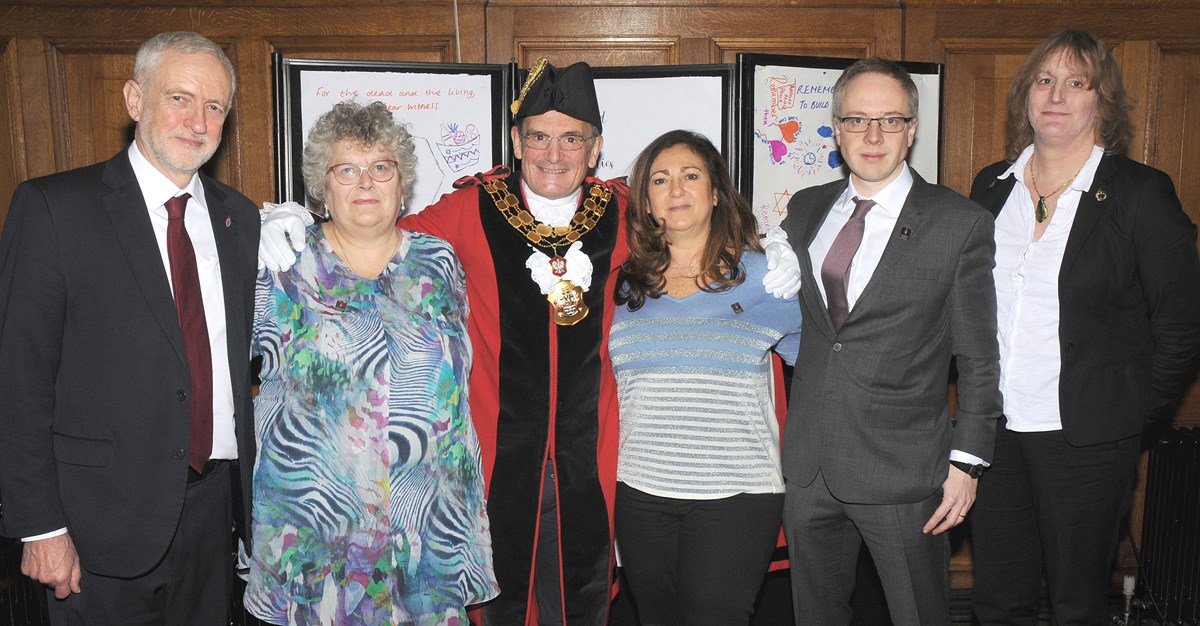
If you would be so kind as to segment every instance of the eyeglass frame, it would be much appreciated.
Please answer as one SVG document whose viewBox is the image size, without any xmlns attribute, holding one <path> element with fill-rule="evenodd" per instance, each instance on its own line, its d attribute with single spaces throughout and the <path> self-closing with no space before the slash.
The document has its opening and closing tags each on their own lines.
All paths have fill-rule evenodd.
<svg viewBox="0 0 1200 626">
<path fill-rule="evenodd" d="M 869 117 L 854 115 L 849 116 L 839 116 L 835 118 L 845 132 L 855 133 L 855 134 L 868 132 L 873 121 L 882 133 L 894 134 L 903 132 L 912 121 L 916 119 L 916 116 L 908 116 L 888 115 L 877 117 Z M 866 120 L 866 124 L 864 128 L 860 130 L 854 130 L 846 127 L 845 120 L 850 119 L 859 119 Z M 891 119 L 902 120 L 904 124 L 901 126 L 897 126 L 894 130 L 885 128 L 881 120 Z"/>
<path fill-rule="evenodd" d="M 588 137 L 583 137 L 579 135 L 568 134 L 553 136 L 543 132 L 537 131 L 532 131 L 528 133 L 523 133 L 519 135 L 523 145 L 526 149 L 543 150 L 549 149 L 554 142 L 557 142 L 560 150 L 569 151 L 578 151 L 584 149 L 589 142 L 595 139 L 598 135 L 592 135 Z M 545 146 L 536 146 L 530 145 L 530 135 L 544 135 L 547 139 Z M 573 146 L 563 143 L 564 138 L 581 140 L 577 146 Z"/>
<path fill-rule="evenodd" d="M 348 186 L 356 184 L 362 180 L 363 173 L 366 172 L 369 178 L 376 183 L 384 183 L 393 179 L 398 174 L 398 161 L 394 159 L 378 159 L 364 166 L 360 166 L 356 164 L 348 162 L 334 164 L 327 169 L 327 174 L 331 174 L 336 182 L 343 185 Z M 382 180 L 376 178 L 370 173 L 373 166 L 384 162 L 392 164 L 392 175 Z M 343 166 L 352 166 L 359 170 L 350 182 L 343 182 L 334 171 Z"/>
</svg>

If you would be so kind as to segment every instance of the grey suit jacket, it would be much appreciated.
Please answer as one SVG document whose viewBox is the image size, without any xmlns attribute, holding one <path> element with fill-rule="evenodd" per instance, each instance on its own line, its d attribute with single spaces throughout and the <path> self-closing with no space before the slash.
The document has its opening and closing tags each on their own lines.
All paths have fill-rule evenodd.
<svg viewBox="0 0 1200 626">
<path fill-rule="evenodd" d="M 106 162 L 22 183 L 16 190 L 0 242 L 0 448 L 1 534 L 27 537 L 67 526 L 83 564 L 89 571 L 109 576 L 132 577 L 147 571 L 162 558 L 176 530 L 182 510 L 188 472 L 190 378 L 175 306 L 143 197 L 125 150 Z M 255 452 L 248 360 L 259 222 L 255 205 L 240 193 L 201 174 L 220 261 L 229 358 L 242 477 L 244 514 L 249 515 L 249 479 Z"/>
<path fill-rule="evenodd" d="M 993 218 L 984 209 L 954 192 L 926 182 L 914 173 L 913 184 L 879 264 L 841 329 L 835 333 L 817 284 L 819 268 L 814 269 L 807 250 L 837 198 L 846 190 L 846 180 L 800 191 L 791 198 L 784 227 L 799 258 L 804 281 L 800 300 L 804 319 L 802 345 L 795 370 L 783 450 L 783 469 L 786 480 L 805 487 L 821 472 L 832 493 L 842 501 L 873 504 L 896 504 L 920 501 L 938 490 L 947 477 L 949 450 L 958 449 L 988 460 L 993 452 L 996 421 L 1001 412 L 995 302 Z M 958 365 L 956 428 L 949 418 L 947 383 L 953 357 Z"/>
</svg>

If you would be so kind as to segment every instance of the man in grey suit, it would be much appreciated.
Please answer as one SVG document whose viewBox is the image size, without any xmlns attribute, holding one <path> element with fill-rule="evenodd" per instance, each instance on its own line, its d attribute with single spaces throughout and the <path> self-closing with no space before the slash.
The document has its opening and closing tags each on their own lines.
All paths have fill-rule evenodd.
<svg viewBox="0 0 1200 626">
<path fill-rule="evenodd" d="M 850 179 L 804 190 L 792 196 L 784 225 L 800 259 L 802 272 L 803 341 L 795 372 L 782 465 L 787 484 L 784 519 L 790 550 L 796 624 L 848 624 L 857 556 L 865 542 L 878 568 L 893 622 L 916 625 L 948 624 L 948 530 L 964 520 L 974 500 L 978 478 L 992 453 L 996 421 L 1001 412 L 993 278 L 993 220 L 987 212 L 951 190 L 924 182 L 904 161 L 916 133 L 918 96 L 912 78 L 897 63 L 867 58 L 852 65 L 834 85 L 835 138 L 851 173 Z M 956 426 L 949 417 L 947 382 L 953 358 L 958 371 Z"/>
</svg>

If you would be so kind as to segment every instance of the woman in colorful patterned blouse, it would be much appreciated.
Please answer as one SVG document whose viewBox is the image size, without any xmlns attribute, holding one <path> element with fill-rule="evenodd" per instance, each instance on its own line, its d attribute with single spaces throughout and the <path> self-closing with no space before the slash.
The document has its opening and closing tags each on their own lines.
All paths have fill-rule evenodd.
<svg viewBox="0 0 1200 626">
<path fill-rule="evenodd" d="M 652 142 L 634 162 L 626 220 L 631 258 L 620 269 L 609 348 L 618 388 L 620 418 L 615 527 L 628 585 L 643 626 L 663 624 L 747 624 L 779 534 L 784 494 L 771 351 L 793 364 L 799 348 L 801 314 L 797 298 L 774 298 L 759 287 L 767 268 L 750 207 L 734 187 L 723 158 L 709 140 L 691 131 L 670 131 Z"/>
<path fill-rule="evenodd" d="M 272 624 L 467 624 L 464 607 L 496 596 L 478 443 L 471 421 L 466 384 L 471 365 L 471 349 L 466 330 L 467 304 L 462 270 L 451 248 L 441 239 L 395 228 L 416 169 L 412 138 L 381 102 L 367 105 L 344 101 L 316 121 L 304 150 L 304 173 L 308 195 L 326 206 L 327 222 L 308 228 L 307 246 L 296 265 L 282 273 L 264 272 L 258 282 L 253 351 L 263 356 L 262 385 L 255 405 L 259 455 L 255 470 L 252 568 L 244 602 L 251 613 Z"/>
</svg>

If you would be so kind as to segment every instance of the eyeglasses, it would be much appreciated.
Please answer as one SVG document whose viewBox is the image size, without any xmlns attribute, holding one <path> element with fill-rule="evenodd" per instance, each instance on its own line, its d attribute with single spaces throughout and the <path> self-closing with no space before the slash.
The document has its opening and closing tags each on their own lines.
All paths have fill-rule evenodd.
<svg viewBox="0 0 1200 626">
<path fill-rule="evenodd" d="M 558 136 L 553 136 L 539 132 L 532 132 L 522 136 L 523 144 L 527 149 L 549 149 L 553 141 L 557 141 L 561 150 L 570 151 L 575 151 L 583 149 L 588 142 L 595 138 L 594 136 L 590 137 L 585 137 L 575 134 L 569 134 Z"/>
<path fill-rule="evenodd" d="M 363 172 L 367 173 L 370 178 L 376 182 L 381 183 L 389 181 L 396 175 L 398 169 L 396 160 L 377 160 L 364 167 L 350 163 L 337 164 L 329 168 L 329 171 L 337 182 L 343 185 L 352 185 L 361 180 Z"/>
<path fill-rule="evenodd" d="M 871 118 L 861 117 L 844 117 L 836 118 L 842 125 L 843 130 L 854 133 L 861 133 L 865 132 L 869 129 L 872 122 L 878 123 L 879 128 L 882 132 L 889 133 L 897 133 L 903 131 L 906 127 L 915 117 L 908 117 L 888 116 Z"/>
</svg>

